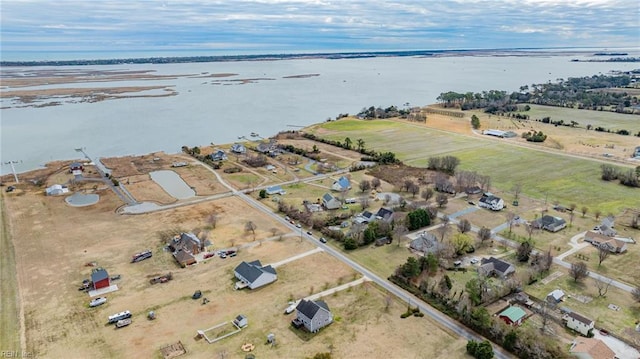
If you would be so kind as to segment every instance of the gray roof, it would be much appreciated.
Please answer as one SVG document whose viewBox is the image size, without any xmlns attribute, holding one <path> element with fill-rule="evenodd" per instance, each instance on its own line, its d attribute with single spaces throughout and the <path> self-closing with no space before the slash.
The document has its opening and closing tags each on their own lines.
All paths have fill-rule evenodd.
<svg viewBox="0 0 640 359">
<path fill-rule="evenodd" d="M 102 268 L 100 268 L 93 271 L 93 273 L 91 275 L 91 279 L 94 283 L 104 279 L 109 278 L 109 276 L 106 270 Z"/>
<path fill-rule="evenodd" d="M 275 268 L 269 265 L 263 267 L 258 259 L 252 262 L 242 262 L 235 268 L 235 272 L 237 273 L 245 279 L 250 283 L 254 282 L 258 278 L 265 272 L 276 274 Z"/>
<path fill-rule="evenodd" d="M 386 219 L 393 215 L 393 211 L 390 210 L 383 207 L 379 209 L 376 215 L 377 216 L 381 218 Z"/>
<path fill-rule="evenodd" d="M 335 199 L 335 197 L 329 193 L 325 193 L 323 196 L 323 200 L 327 202 L 331 201 L 331 200 Z"/>
<path fill-rule="evenodd" d="M 479 201 L 483 203 L 486 203 L 492 205 L 497 204 L 500 200 L 500 198 L 492 195 L 487 195 L 489 196 L 485 196 L 481 197 Z"/>
<path fill-rule="evenodd" d="M 545 215 L 540 218 L 534 221 L 535 224 L 543 228 L 547 226 L 555 226 L 565 224 L 566 222 L 565 220 L 559 217 L 552 216 L 548 215 Z"/>
<path fill-rule="evenodd" d="M 320 308 L 324 308 L 325 310 L 329 311 L 327 304 L 323 301 L 319 300 L 315 302 L 313 301 L 308 301 L 304 299 L 302 299 L 295 309 L 304 315 L 309 318 L 313 318 L 316 314 Z"/>
</svg>

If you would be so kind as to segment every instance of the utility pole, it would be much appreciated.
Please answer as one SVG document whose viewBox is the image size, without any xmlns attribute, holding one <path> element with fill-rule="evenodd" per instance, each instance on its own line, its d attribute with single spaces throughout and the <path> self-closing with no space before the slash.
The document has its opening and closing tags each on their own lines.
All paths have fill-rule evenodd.
<svg viewBox="0 0 640 359">
<path fill-rule="evenodd" d="M 23 161 L 12 161 L 14 160 L 10 161 L 4 162 L 4 164 L 8 164 L 11 166 L 12 172 L 13 173 L 16 184 L 20 183 L 19 182 L 19 181 L 15 168 L 14 164 L 20 163 Z"/>
</svg>

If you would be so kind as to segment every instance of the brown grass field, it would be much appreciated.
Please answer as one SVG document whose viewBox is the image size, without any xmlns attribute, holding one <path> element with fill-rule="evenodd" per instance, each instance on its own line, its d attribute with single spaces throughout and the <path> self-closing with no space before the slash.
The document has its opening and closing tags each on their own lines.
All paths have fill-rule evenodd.
<svg viewBox="0 0 640 359">
<path fill-rule="evenodd" d="M 22 184 L 16 193 L 2 193 L 6 217 L 3 244 L 14 244 L 17 288 L 2 293 L 19 291 L 21 300 L 13 303 L 24 311 L 25 350 L 39 357 L 99 358 L 160 357 L 159 347 L 181 340 L 191 357 L 202 358 L 226 354 L 231 358 L 245 355 L 239 348 L 248 341 L 256 346 L 253 354 L 265 358 L 302 358 L 318 352 L 332 351 L 335 358 L 395 357 L 442 358 L 463 356 L 466 341 L 441 329 L 428 318 L 399 318 L 406 306 L 368 282 L 324 298 L 334 313 L 335 323 L 314 336 L 298 333 L 290 328 L 289 322 L 293 317 L 281 314 L 288 302 L 360 278 L 357 273 L 325 253 L 317 253 L 278 267 L 279 281 L 253 292 L 233 290 L 233 269 L 240 261 L 260 259 L 264 263 L 272 263 L 313 249 L 313 245 L 294 236 L 264 242 L 273 232 L 288 233 L 287 229 L 236 198 L 228 198 L 150 214 L 123 216 L 114 211 L 123 204 L 114 194 L 104 189 L 83 188 L 101 194 L 99 204 L 80 208 L 69 207 L 61 197 L 45 197 L 41 187 Z M 163 252 L 159 231 L 178 230 L 204 230 L 215 248 L 242 246 L 237 257 L 224 259 L 216 257 L 185 269 L 177 267 L 169 253 Z M 108 270 L 111 275 L 120 274 L 119 290 L 106 295 L 109 301 L 101 307 L 88 308 L 89 296 L 77 290 L 81 280 L 90 276 L 91 268 L 84 265 L 93 261 Z M 241 332 L 214 344 L 196 338 L 196 331 L 233 319 L 238 314 L 247 315 L 250 325 Z M 194 187 L 215 191 L 221 186 L 195 166 L 176 169 Z M 122 175 L 129 180 L 134 194 L 160 202 L 163 195 L 154 195 L 143 174 L 132 171 Z M 129 309 L 133 314 L 133 325 L 117 330 L 106 324 L 107 315 Z M 151 259 L 135 264 L 129 263 L 132 253 L 151 248 L 155 253 Z M 19 330 L 13 315 L 3 307 L 3 327 L 14 333 Z M 148 279 L 152 276 L 172 271 L 175 279 L 165 284 L 150 285 Z M 50 171 L 52 181 L 61 182 L 70 176 L 63 166 Z M 205 305 L 189 298 L 195 289 L 200 289 L 211 302 Z M 257 225 L 256 238 L 244 231 L 244 225 L 249 219 Z M 3 346 L 16 347 L 19 337 L 3 336 Z M 267 333 L 276 333 L 277 346 L 273 348 L 265 344 Z M 212 228 L 205 218 L 214 212 L 219 218 L 216 227 Z M 156 311 L 158 318 L 149 322 L 145 316 L 150 309 Z M 3 261 L 3 272 L 13 267 L 11 262 Z M 119 159 L 123 163 L 142 159 Z M 213 189 L 205 186 L 213 180 Z"/>
</svg>

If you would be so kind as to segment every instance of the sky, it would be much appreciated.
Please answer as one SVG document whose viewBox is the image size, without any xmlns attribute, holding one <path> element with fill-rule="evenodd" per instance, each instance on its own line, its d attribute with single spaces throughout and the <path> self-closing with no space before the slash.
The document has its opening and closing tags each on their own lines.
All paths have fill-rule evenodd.
<svg viewBox="0 0 640 359">
<path fill-rule="evenodd" d="M 640 0 L 443 0 L 433 1 L 423 0 L 389 1 L 367 0 L 182 0 L 0 0 L 0 49 L 3 60 L 13 60 L 25 53 L 88 52 L 102 51 L 120 53 L 151 51 L 169 55 L 182 52 L 211 52 L 215 54 L 323 52 L 330 51 L 473 49 L 585 47 L 606 48 L 640 47 Z"/>
</svg>

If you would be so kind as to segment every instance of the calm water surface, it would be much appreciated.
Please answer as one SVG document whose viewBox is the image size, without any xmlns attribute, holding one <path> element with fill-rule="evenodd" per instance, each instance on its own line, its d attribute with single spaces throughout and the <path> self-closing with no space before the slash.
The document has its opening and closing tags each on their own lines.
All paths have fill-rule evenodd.
<svg viewBox="0 0 640 359">
<path fill-rule="evenodd" d="M 90 103 L 70 103 L 40 108 L 8 108 L 0 110 L 1 138 L 0 154 L 2 161 L 23 161 L 15 167 L 20 172 L 37 168 L 51 160 L 80 158 L 73 148 L 85 147 L 88 154 L 94 157 L 106 157 L 149 153 L 154 151 L 179 152 L 182 145 L 192 146 L 235 142 L 239 136 L 248 136 L 253 131 L 266 138 L 282 130 L 289 130 L 323 121 L 340 113 L 356 114 L 364 107 L 395 105 L 401 107 L 406 103 L 415 106 L 435 103 L 438 94 L 448 91 L 458 92 L 494 90 L 516 91 L 521 86 L 564 78 L 608 73 L 612 70 L 631 70 L 639 65 L 631 63 L 604 63 L 570 62 L 577 56 L 514 57 L 471 56 L 431 58 L 387 57 L 336 60 L 322 59 L 242 62 L 190 63 L 181 64 L 92 66 L 81 69 L 110 70 L 154 70 L 157 74 L 192 75 L 166 80 L 73 84 L 66 87 L 144 86 L 159 85 L 171 86 L 178 94 L 172 97 L 119 99 Z M 234 73 L 238 76 L 220 78 L 195 78 L 202 73 Z M 224 80 L 262 78 L 254 83 L 241 84 Z M 283 78 L 289 76 L 319 74 L 306 78 Z M 2 173 L 9 173 L 12 168 L 3 164 Z M 0 102 L 3 107 L 10 103 L 8 98 Z"/>
</svg>

